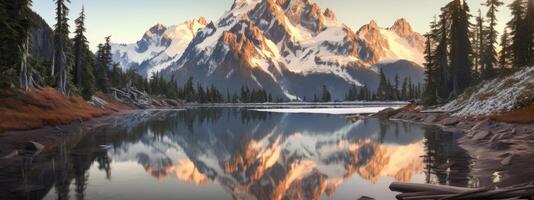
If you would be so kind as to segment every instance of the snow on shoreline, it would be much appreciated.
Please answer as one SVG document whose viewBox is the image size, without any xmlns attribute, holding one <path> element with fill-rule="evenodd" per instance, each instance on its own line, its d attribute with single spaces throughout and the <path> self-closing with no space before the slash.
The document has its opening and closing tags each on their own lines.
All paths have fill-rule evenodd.
<svg viewBox="0 0 534 200">
<path fill-rule="evenodd" d="M 397 109 L 401 107 L 399 106 L 393 106 L 385 107 L 381 106 L 383 107 L 363 107 L 341 108 L 285 108 L 263 109 L 250 109 L 250 110 L 262 112 L 286 113 L 303 113 L 324 114 L 344 115 L 351 114 L 371 114 L 376 113 L 385 109 L 390 108 Z"/>
<path fill-rule="evenodd" d="M 447 104 L 439 109 L 437 110 L 448 112 L 454 112 L 454 115 L 459 116 L 480 116 L 505 112 L 511 111 L 518 108 L 521 104 L 521 101 L 529 101 L 528 98 L 532 98 L 531 94 L 534 90 L 534 67 L 529 67 L 517 72 L 510 76 L 503 79 L 495 79 L 476 87 L 473 92 L 467 92 L 458 98 Z"/>
</svg>

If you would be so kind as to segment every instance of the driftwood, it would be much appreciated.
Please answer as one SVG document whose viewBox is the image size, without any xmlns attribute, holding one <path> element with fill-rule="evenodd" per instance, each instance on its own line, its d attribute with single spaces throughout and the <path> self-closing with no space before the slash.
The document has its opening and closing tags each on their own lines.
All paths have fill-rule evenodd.
<svg viewBox="0 0 534 200">
<path fill-rule="evenodd" d="M 149 95 L 145 92 L 140 91 L 132 87 L 126 87 L 125 89 L 109 88 L 112 92 L 114 99 L 122 103 L 132 104 L 138 107 L 143 108 L 148 108 L 152 107 L 152 102 L 153 100 L 150 95 Z"/>
<path fill-rule="evenodd" d="M 402 193 L 396 196 L 396 198 L 402 200 L 424 200 L 428 199 L 433 200 L 456 200 L 479 199 L 531 199 L 534 195 L 534 184 L 532 183 L 502 188 L 489 187 L 479 188 L 466 188 L 450 186 L 432 185 L 426 184 L 404 183 L 395 182 L 390 185 L 390 190 Z"/>
<path fill-rule="evenodd" d="M 128 83 L 125 88 L 121 89 L 115 88 L 110 88 L 111 93 L 113 98 L 117 101 L 127 104 L 132 105 L 138 108 L 146 109 L 166 107 L 174 107 L 182 105 L 183 103 L 176 99 L 168 99 L 164 97 L 154 97 L 143 91 L 141 91 L 132 86 L 131 87 L 131 83 Z"/>
</svg>

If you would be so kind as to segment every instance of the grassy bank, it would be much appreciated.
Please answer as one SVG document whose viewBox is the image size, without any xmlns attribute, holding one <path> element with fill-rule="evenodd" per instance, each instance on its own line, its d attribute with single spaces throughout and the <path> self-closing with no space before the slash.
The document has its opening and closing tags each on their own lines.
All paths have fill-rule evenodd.
<svg viewBox="0 0 534 200">
<path fill-rule="evenodd" d="M 99 96 L 110 103 L 104 107 L 95 106 L 87 102 L 78 96 L 71 97 L 62 95 L 52 88 L 46 88 L 27 91 L 19 90 L 5 90 L 0 92 L 0 132 L 12 130 L 24 130 L 40 128 L 47 126 L 52 126 L 66 124 L 76 121 L 84 121 L 89 119 L 106 115 L 122 110 L 128 109 L 128 107 L 119 103 L 115 102 L 101 94 Z"/>
</svg>

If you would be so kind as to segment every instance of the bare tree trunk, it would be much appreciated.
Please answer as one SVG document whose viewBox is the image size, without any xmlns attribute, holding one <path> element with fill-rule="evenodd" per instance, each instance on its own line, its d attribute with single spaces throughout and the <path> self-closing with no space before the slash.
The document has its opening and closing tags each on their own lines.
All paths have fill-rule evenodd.
<svg viewBox="0 0 534 200">
<path fill-rule="evenodd" d="M 59 63 L 57 63 L 58 74 L 57 81 L 57 88 L 59 92 L 63 94 L 67 94 L 66 84 L 67 76 L 66 61 L 66 57 L 65 53 L 63 49 L 63 46 L 61 38 L 58 41 L 58 51 L 60 55 L 58 55 L 59 57 Z"/>
<path fill-rule="evenodd" d="M 22 45 L 21 43 L 22 54 L 20 70 L 19 79 L 19 84 L 20 88 L 22 88 L 26 90 L 30 89 L 32 86 L 31 79 L 32 81 L 31 74 L 32 76 L 31 70 L 28 69 L 28 50 L 29 38 L 28 36 L 26 40 Z"/>
<path fill-rule="evenodd" d="M 55 62 L 56 53 L 53 53 L 51 68 L 51 77 L 54 77 L 55 75 L 55 64 L 56 60 Z"/>
</svg>

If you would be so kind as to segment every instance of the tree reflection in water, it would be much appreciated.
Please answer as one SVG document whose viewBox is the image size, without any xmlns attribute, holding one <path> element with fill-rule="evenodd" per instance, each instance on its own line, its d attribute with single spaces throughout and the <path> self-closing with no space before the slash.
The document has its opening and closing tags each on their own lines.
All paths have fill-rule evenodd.
<svg viewBox="0 0 534 200">
<path fill-rule="evenodd" d="M 366 188 L 380 188 L 383 194 L 392 196 L 383 181 L 408 181 L 434 183 L 462 186 L 474 186 L 469 176 L 469 157 L 456 143 L 457 135 L 444 133 L 438 129 L 407 123 L 374 119 L 364 119 L 352 124 L 342 116 L 318 114 L 287 114 L 258 112 L 241 109 L 219 108 L 199 108 L 185 111 L 145 111 L 134 114 L 111 125 L 96 129 L 59 147 L 55 150 L 32 160 L 28 159 L 1 174 L 2 186 L 0 196 L 10 199 L 98 199 L 87 191 L 102 179 L 111 183 L 124 179 L 139 180 L 148 174 L 163 185 L 172 179 L 179 182 L 168 182 L 182 188 L 178 183 L 202 186 L 217 185 L 234 199 L 319 199 L 325 196 L 342 199 L 345 192 L 340 186 L 357 180 L 359 187 L 353 189 L 369 195 Z M 146 189 L 129 193 L 109 194 L 115 198 L 128 199 L 144 193 L 158 199 L 176 196 L 175 191 L 153 192 L 149 181 L 136 181 L 136 185 Z M 127 177 L 113 167 L 127 165 L 132 170 L 143 168 L 145 175 L 134 174 Z M 94 175 L 92 170 L 101 171 L 105 177 Z M 108 192 L 105 188 L 91 190 L 100 193 Z M 189 197 L 200 195 L 191 191 Z"/>
</svg>

